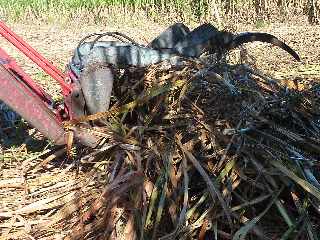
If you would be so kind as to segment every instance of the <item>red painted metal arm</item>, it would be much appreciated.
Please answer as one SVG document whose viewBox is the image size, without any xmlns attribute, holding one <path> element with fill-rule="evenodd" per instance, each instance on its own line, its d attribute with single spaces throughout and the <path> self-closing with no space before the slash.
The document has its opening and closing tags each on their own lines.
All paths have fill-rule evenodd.
<svg viewBox="0 0 320 240">
<path fill-rule="evenodd" d="M 0 64 L 1 64 L 8 70 L 14 73 L 19 76 L 24 83 L 36 94 L 45 102 L 48 104 L 46 105 L 52 105 L 53 101 L 51 97 L 37 84 L 30 78 L 30 76 L 25 73 L 21 67 L 17 64 L 15 60 L 10 57 L 4 50 L 0 48 Z M 4 84 L 1 81 L 0 84 Z M 7 94 L 10 94 L 9 90 Z"/>
<path fill-rule="evenodd" d="M 5 25 L 4 22 L 0 21 L 0 34 L 16 47 L 29 58 L 40 67 L 48 74 L 57 81 L 58 81 L 62 88 L 64 95 L 66 95 L 70 93 L 72 89 L 71 86 L 67 83 L 64 81 L 69 77 L 65 75 L 51 63 L 28 44 Z"/>
<path fill-rule="evenodd" d="M 1 85 L 0 90 L 0 99 L 2 100 L 15 111 L 35 127 L 41 132 L 48 138 L 52 140 L 57 145 L 65 144 L 65 139 L 64 135 L 65 133 L 60 120 L 57 117 L 34 92 L 33 90 L 26 86 L 22 79 L 19 78 L 16 74 L 11 72 L 5 68 L 1 63 L 0 66 L 0 81 Z"/>
<path fill-rule="evenodd" d="M 56 144 L 65 144 L 65 132 L 61 122 L 65 119 L 71 118 L 79 114 L 83 114 L 81 98 L 80 94 L 81 90 L 78 86 L 79 83 L 72 82 L 72 75 L 65 75 L 29 45 L 9 29 L 4 23 L 0 21 L 0 34 L 16 47 L 52 77 L 60 83 L 65 100 L 64 104 L 65 108 L 61 105 L 55 105 L 49 95 L 28 76 L 8 54 L 0 48 L 0 100 L 4 101 L 9 106 L 31 124 Z M 88 134 L 87 132 L 80 129 L 76 129 L 75 136 L 81 143 L 87 146 L 94 147 L 98 144 L 99 140 L 96 136 Z M 70 85 L 64 80 L 70 80 Z M 77 108 L 79 112 L 73 110 Z"/>
</svg>

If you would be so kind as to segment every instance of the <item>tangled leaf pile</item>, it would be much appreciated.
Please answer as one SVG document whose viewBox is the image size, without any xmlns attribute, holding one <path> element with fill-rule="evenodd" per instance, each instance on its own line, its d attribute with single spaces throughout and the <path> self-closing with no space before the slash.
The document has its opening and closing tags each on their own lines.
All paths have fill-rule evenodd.
<svg viewBox="0 0 320 240">
<path fill-rule="evenodd" d="M 39 239 L 58 232 L 68 239 L 246 239 L 316 239 L 320 231 L 320 118 L 319 85 L 310 82 L 302 90 L 294 87 L 289 88 L 245 64 L 212 63 L 211 61 L 185 60 L 178 66 L 172 66 L 168 61 L 143 69 L 129 69 L 119 72 L 114 91 L 113 104 L 107 119 L 95 120 L 98 127 L 90 128 L 91 132 L 102 137 L 102 143 L 95 149 L 77 147 L 74 151 L 74 165 L 78 165 L 80 169 L 78 181 L 73 182 L 68 195 L 51 201 L 60 201 L 49 215 L 43 208 L 38 214 L 47 216 L 47 221 L 32 228 L 29 233 Z"/>
</svg>

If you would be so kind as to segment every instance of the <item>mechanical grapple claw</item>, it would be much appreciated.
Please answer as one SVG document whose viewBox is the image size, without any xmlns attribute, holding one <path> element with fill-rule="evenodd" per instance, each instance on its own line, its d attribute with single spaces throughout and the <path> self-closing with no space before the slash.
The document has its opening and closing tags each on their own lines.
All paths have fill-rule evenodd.
<svg viewBox="0 0 320 240">
<path fill-rule="evenodd" d="M 68 71 L 63 73 L 7 27 L 4 23 L 0 21 L 0 34 L 10 42 L 60 84 L 64 99 L 63 103 L 55 103 L 49 95 L 24 72 L 18 65 L 5 51 L 0 48 L 0 99 L 14 110 L 56 144 L 66 144 L 65 131 L 63 121 L 73 120 L 91 114 L 108 111 L 115 77 L 115 69 L 124 69 L 130 66 L 141 67 L 146 67 L 164 60 L 170 61 L 171 65 L 181 64 L 181 58 L 193 58 L 198 57 L 205 52 L 218 53 L 229 50 L 244 43 L 254 41 L 261 41 L 271 43 L 282 48 L 292 55 L 296 60 L 300 60 L 299 56 L 290 47 L 273 36 L 265 33 L 245 33 L 237 35 L 228 32 L 220 31 L 210 24 L 204 24 L 191 31 L 183 24 L 179 23 L 172 25 L 146 46 L 142 46 L 123 34 L 116 32 L 110 32 L 99 34 L 91 34 L 80 42 L 68 66 Z M 74 126 L 75 136 L 82 144 L 93 147 L 98 144 L 100 138 L 93 135 L 79 127 Z M 116 37 L 120 41 L 105 41 L 99 40 L 105 36 Z M 96 37 L 93 41 L 87 41 L 90 37 Z"/>
</svg>

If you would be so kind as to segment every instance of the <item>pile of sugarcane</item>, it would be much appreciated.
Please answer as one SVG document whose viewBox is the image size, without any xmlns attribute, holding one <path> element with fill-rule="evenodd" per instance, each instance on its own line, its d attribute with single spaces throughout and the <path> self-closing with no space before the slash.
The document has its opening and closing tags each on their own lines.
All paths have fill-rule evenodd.
<svg viewBox="0 0 320 240">
<path fill-rule="evenodd" d="M 95 128 L 96 133 L 106 137 L 97 150 L 82 151 L 78 158 L 82 165 L 94 165 L 101 183 L 101 192 L 96 198 L 89 201 L 74 226 L 70 236 L 77 239 L 109 235 L 116 240 L 122 236 L 127 239 L 215 239 L 215 235 L 220 239 L 315 239 L 319 230 L 320 186 L 319 181 L 320 126 L 318 97 L 320 89 L 316 83 L 311 83 L 302 90 L 294 87 L 290 88 L 244 64 L 233 65 L 196 60 L 186 61 L 178 67 L 165 62 L 143 69 L 129 69 L 120 74 L 114 92 L 112 115 L 104 123 L 104 127 Z"/>
<path fill-rule="evenodd" d="M 245 64 L 230 64 L 199 59 L 192 61 L 185 61 L 179 66 L 172 66 L 166 61 L 145 69 L 129 69 L 119 72 L 112 100 L 111 114 L 105 119 L 99 119 L 91 131 L 104 138 L 96 150 L 77 146 L 73 150 L 73 163 L 80 175 L 81 186 L 71 188 L 74 194 L 56 206 L 47 222 L 32 227 L 31 235 L 37 238 L 47 236 L 48 232 L 61 234 L 69 239 L 249 239 L 316 239 L 320 231 L 320 156 L 320 86 L 311 82 L 302 89 L 295 88 L 293 79 L 291 88 Z M 49 214 L 43 210 L 37 214 Z"/>
</svg>

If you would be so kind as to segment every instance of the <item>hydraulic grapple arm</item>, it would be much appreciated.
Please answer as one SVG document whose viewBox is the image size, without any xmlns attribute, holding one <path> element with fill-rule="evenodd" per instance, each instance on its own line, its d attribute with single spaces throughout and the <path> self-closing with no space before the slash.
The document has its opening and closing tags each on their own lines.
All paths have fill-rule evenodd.
<svg viewBox="0 0 320 240">
<path fill-rule="evenodd" d="M 72 78 L 72 74 L 68 75 L 63 73 L 13 32 L 0 20 L 0 34 L 15 46 L 48 74 L 60 84 L 65 102 L 60 104 L 55 104 L 50 96 L 23 71 L 15 61 L 4 50 L 0 48 L 0 99 L 4 102 L 20 115 L 27 121 L 41 132 L 46 137 L 52 140 L 57 145 L 65 144 L 65 134 L 62 123 L 63 121 L 72 119 L 84 113 L 84 101 L 82 95 L 81 88 L 78 82 L 74 82 Z M 93 136 L 85 134 L 79 130 L 75 134 L 76 138 L 85 145 L 94 146 L 97 144 L 97 139 Z"/>
<path fill-rule="evenodd" d="M 1 64 L 0 65 L 0 81 L 1 85 L 0 90 L 0 99 L 2 100 L 15 111 L 41 132 L 48 138 L 54 141 L 55 144 L 60 145 L 65 144 L 64 133 L 61 123 L 54 114 L 45 104 L 40 97 L 25 84 L 17 75 L 10 71 Z"/>
</svg>

